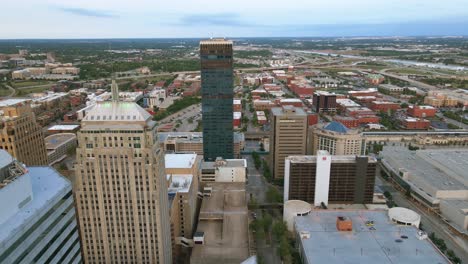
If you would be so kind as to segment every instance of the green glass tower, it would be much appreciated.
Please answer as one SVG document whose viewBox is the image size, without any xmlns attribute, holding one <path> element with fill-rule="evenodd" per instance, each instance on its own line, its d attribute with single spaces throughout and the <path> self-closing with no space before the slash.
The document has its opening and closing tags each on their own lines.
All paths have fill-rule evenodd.
<svg viewBox="0 0 468 264">
<path fill-rule="evenodd" d="M 234 158 L 233 149 L 233 50 L 233 45 L 232 41 L 221 39 L 212 39 L 208 40 L 203 40 L 200 43 L 202 102 L 203 126 L 203 148 L 205 161 L 213 161 L 218 157 L 229 159 Z"/>
</svg>

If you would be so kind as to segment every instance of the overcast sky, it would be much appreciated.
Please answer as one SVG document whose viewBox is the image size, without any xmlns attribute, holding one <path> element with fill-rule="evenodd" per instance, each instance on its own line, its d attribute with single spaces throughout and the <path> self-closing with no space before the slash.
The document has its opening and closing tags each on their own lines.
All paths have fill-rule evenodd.
<svg viewBox="0 0 468 264">
<path fill-rule="evenodd" d="M 385 36 L 408 35 L 468 35 L 468 0 L 297 0 L 276 1 L 272 0 L 183 0 L 164 1 L 158 0 L 76 0 L 71 1 L 61 0 L 0 0 L 1 13 L 0 38 L 4 39 L 13 38 L 123 38 L 194 37 L 254 37 L 283 36 Z"/>
</svg>

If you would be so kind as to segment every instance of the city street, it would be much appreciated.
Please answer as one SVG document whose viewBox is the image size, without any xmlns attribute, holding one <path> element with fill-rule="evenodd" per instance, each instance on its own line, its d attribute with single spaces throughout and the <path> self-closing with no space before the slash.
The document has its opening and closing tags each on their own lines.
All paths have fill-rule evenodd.
<svg viewBox="0 0 468 264">
<path fill-rule="evenodd" d="M 176 131 L 187 132 L 195 130 L 198 124 L 197 120 L 201 120 L 201 104 L 196 104 L 198 105 L 193 105 L 189 107 L 175 113 L 159 121 L 159 125 L 169 124 L 173 124 Z M 179 120 L 182 122 L 178 128 L 176 128 L 177 122 Z M 192 124 L 188 121 L 191 117 L 193 119 Z"/>
</svg>

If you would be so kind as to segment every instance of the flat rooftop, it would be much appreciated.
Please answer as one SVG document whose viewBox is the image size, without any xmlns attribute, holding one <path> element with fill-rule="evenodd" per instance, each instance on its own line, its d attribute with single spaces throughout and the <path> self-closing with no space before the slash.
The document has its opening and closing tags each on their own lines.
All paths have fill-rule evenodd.
<svg viewBox="0 0 468 264">
<path fill-rule="evenodd" d="M 72 131 L 80 127 L 79 125 L 55 125 L 53 126 L 49 128 L 48 127 L 48 131 L 60 130 L 63 131 Z"/>
<path fill-rule="evenodd" d="M 168 193 L 187 193 L 190 189 L 191 184 L 193 179 L 193 175 L 186 174 L 188 175 L 172 175 L 171 182 L 168 188 Z"/>
<path fill-rule="evenodd" d="M 193 153 L 189 153 L 191 154 L 165 154 L 165 168 L 174 169 L 188 168 L 192 168 L 195 163 L 197 158 L 197 154 Z"/>
<path fill-rule="evenodd" d="M 223 160 L 227 163 L 221 165 L 217 165 L 216 162 L 215 162 L 208 161 L 202 162 L 201 168 L 202 166 L 202 169 L 210 169 L 218 167 L 242 167 L 246 168 L 247 167 L 247 163 L 246 159 L 227 159 Z"/>
<path fill-rule="evenodd" d="M 284 115 L 305 116 L 306 116 L 306 112 L 301 108 L 287 105 L 286 106 L 280 107 L 275 107 L 271 108 L 271 113 L 272 111 L 273 115 L 279 116 Z"/>
<path fill-rule="evenodd" d="M 158 132 L 159 142 L 164 142 L 167 138 L 171 138 L 176 139 L 188 141 L 196 143 L 197 142 L 202 142 L 203 140 L 203 133 L 201 132 Z M 245 140 L 244 135 L 243 133 L 235 132 L 233 134 L 234 143 L 238 143 Z"/>
<path fill-rule="evenodd" d="M 48 136 L 44 139 L 45 141 L 46 149 L 48 150 L 55 149 L 61 145 L 71 140 L 76 140 L 76 135 L 72 133 L 58 133 L 60 134 L 55 134 Z"/>
<path fill-rule="evenodd" d="M 208 186 L 213 188 L 212 193 L 210 197 L 204 197 L 202 202 L 197 229 L 197 232 L 204 232 L 204 245 L 199 245 L 195 244 L 191 256 L 190 263 L 195 264 L 215 264 L 240 263 L 249 257 L 248 244 L 248 213 L 245 188 L 245 183 L 212 183 Z"/>
<path fill-rule="evenodd" d="M 6 107 L 16 105 L 16 104 L 28 101 L 30 101 L 30 99 L 8 99 L 0 101 L 0 107 Z"/>
<path fill-rule="evenodd" d="M 329 264 L 336 263 L 358 264 L 363 263 L 396 263 L 403 264 L 426 263 L 450 263 L 428 239 L 418 240 L 418 229 L 413 226 L 399 226 L 390 221 L 385 210 L 314 210 L 310 215 L 297 217 L 295 221 L 295 228 L 298 232 L 305 231 L 310 233 L 310 238 L 301 238 L 301 242 L 304 253 L 304 263 L 325 263 Z M 338 216 L 345 216 L 352 220 L 353 231 L 338 231 L 336 227 L 336 220 Z M 374 221 L 373 228 L 366 226 L 366 221 Z"/>
<path fill-rule="evenodd" d="M 29 173 L 19 177 L 30 177 L 30 181 L 32 186 L 32 200 L 25 205 L 14 215 L 10 217 L 4 222 L 0 224 L 0 249 L 8 243 L 9 239 L 16 235 L 21 230 L 25 228 L 29 228 L 31 223 L 37 221 L 39 216 L 44 214 L 53 204 L 51 202 L 60 198 L 67 192 L 71 191 L 71 183 L 65 178 L 60 175 L 56 170 L 51 167 L 28 167 Z M 7 203 L 10 201 L 0 201 L 0 208 L 3 208 L 2 203 Z"/>
<path fill-rule="evenodd" d="M 331 159 L 332 159 L 332 163 L 353 163 L 356 161 L 356 157 L 367 157 L 369 163 L 374 163 L 378 161 L 373 157 L 371 156 L 365 156 L 345 155 L 330 155 Z M 317 156 L 309 155 L 300 155 L 298 156 L 288 156 L 287 159 L 288 159 L 293 163 L 316 163 L 317 161 Z"/>
<path fill-rule="evenodd" d="M 437 149 L 410 151 L 405 147 L 400 147 L 386 146 L 380 154 L 384 162 L 397 171 L 401 169 L 405 170 L 408 174 L 407 181 L 415 185 L 421 190 L 435 198 L 437 190 L 451 190 L 453 191 L 468 190 L 468 158 L 468 149 Z"/>
</svg>

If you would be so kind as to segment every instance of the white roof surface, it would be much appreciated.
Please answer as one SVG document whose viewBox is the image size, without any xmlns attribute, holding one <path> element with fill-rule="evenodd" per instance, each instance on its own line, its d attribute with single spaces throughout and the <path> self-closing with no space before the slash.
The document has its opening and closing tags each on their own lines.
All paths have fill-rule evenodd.
<svg viewBox="0 0 468 264">
<path fill-rule="evenodd" d="M 74 130 L 80 126 L 78 125 L 55 125 L 47 129 L 50 131 L 53 130 L 61 130 L 65 131 L 66 130 L 70 130 L 70 131 Z"/>
<path fill-rule="evenodd" d="M 190 153 L 191 154 L 165 154 L 165 168 L 170 168 L 174 169 L 181 168 L 192 168 L 195 162 L 196 162 L 197 154 L 193 153 L 194 154 Z"/>
<path fill-rule="evenodd" d="M 240 112 L 233 112 L 233 118 L 236 119 L 241 119 L 242 115 L 242 113 Z"/>
<path fill-rule="evenodd" d="M 95 104 L 93 108 L 89 110 L 89 111 L 84 118 L 83 121 L 89 122 L 96 121 L 100 122 L 105 121 L 146 121 L 151 118 L 151 115 L 145 110 L 137 104 L 133 102 L 109 101 L 104 102 L 99 102 Z"/>
<path fill-rule="evenodd" d="M 420 215 L 413 211 L 409 209 L 401 207 L 394 207 L 389 209 L 388 214 L 391 220 L 393 217 L 393 219 L 406 223 L 419 222 L 421 217 L 420 216 Z"/>
<path fill-rule="evenodd" d="M 28 167 L 29 173 L 22 176 L 29 175 L 31 182 L 33 195 L 32 200 L 28 203 L 16 214 L 0 225 L 0 243 L 6 242 L 7 239 L 28 226 L 31 222 L 36 221 L 47 212 L 50 207 L 67 192 L 71 190 L 71 185 L 69 181 L 63 177 L 54 169 L 50 167 Z"/>
<path fill-rule="evenodd" d="M 310 232 L 310 238 L 299 238 L 304 250 L 304 263 L 325 263 L 329 264 L 338 263 L 356 264 L 365 263 L 396 263 L 403 264 L 426 263 L 450 263 L 435 247 L 429 240 L 418 240 L 417 227 L 397 225 L 393 223 L 388 219 L 386 211 L 382 210 L 315 210 L 306 216 L 299 216 L 295 218 L 295 227 L 298 232 Z M 353 231 L 337 231 L 336 222 L 338 216 L 348 217 L 352 222 Z M 366 221 L 373 221 L 373 226 L 367 226 Z"/>
<path fill-rule="evenodd" d="M 19 103 L 29 101 L 29 99 L 5 99 L 7 100 L 0 101 L 0 107 L 3 107 L 15 105 Z"/>
<path fill-rule="evenodd" d="M 187 175 L 172 175 L 170 185 L 167 192 L 172 193 L 188 192 L 192 183 L 193 175 Z"/>
</svg>

